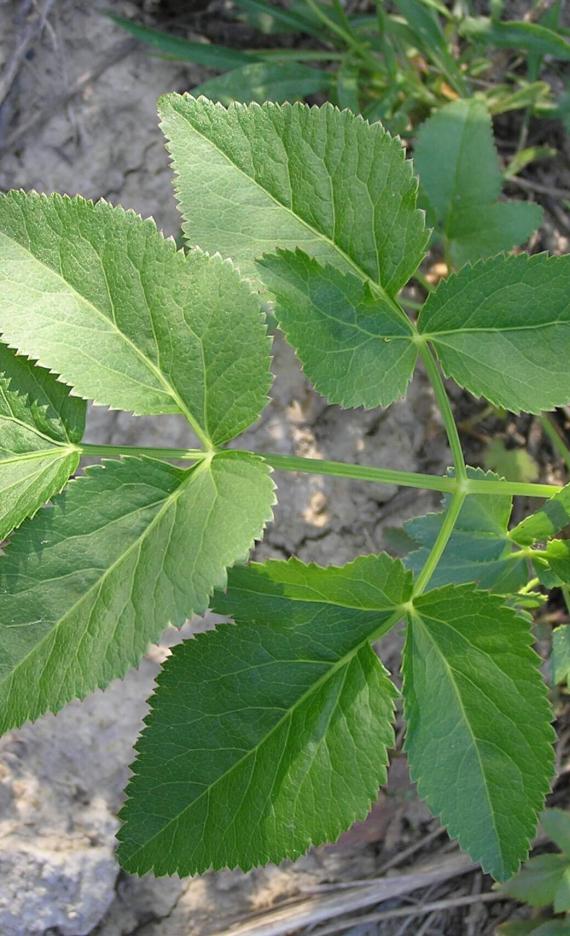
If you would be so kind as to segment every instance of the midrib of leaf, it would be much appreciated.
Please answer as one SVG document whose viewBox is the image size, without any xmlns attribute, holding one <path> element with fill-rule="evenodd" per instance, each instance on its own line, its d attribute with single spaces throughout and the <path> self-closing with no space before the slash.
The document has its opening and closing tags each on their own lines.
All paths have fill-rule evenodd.
<svg viewBox="0 0 570 936">
<path fill-rule="evenodd" d="M 4 459 L 0 459 L 0 468 L 9 464 L 20 463 L 24 461 L 28 461 L 40 458 L 62 458 L 68 455 L 79 452 L 79 449 L 69 446 L 69 447 L 53 442 L 51 448 L 47 449 L 43 449 Z"/>
<path fill-rule="evenodd" d="M 25 656 L 21 658 L 13 669 L 0 681 L 0 685 L 10 682 L 18 671 L 30 657 L 34 656 L 40 649 L 58 630 L 75 611 L 94 591 L 98 591 L 111 573 L 134 551 L 138 549 L 166 512 L 175 504 L 186 488 L 198 474 L 203 472 L 210 464 L 206 465 L 206 460 L 190 470 L 188 475 L 174 492 L 168 496 L 149 524 L 141 534 L 104 572 L 55 623 Z M 143 511 L 149 511 L 159 500 L 144 506 Z M 25 594 L 28 589 L 17 594 Z"/>
<path fill-rule="evenodd" d="M 570 326 L 570 320 L 560 318 L 536 324 L 529 324 L 509 326 L 497 328 L 491 326 L 466 328 L 462 326 L 456 329 L 449 329 L 427 333 L 422 333 L 423 339 L 438 341 L 440 336 L 451 335 L 460 335 L 468 333 L 476 333 L 474 334 L 514 332 L 540 330 L 551 327 L 562 325 Z"/>
<path fill-rule="evenodd" d="M 0 386 L 0 391 L 12 415 L 9 416 L 0 414 L 0 421 L 5 420 L 20 426 L 27 432 L 32 433 L 48 442 L 51 447 L 68 448 L 60 440 L 54 439 L 42 431 L 37 428 L 35 424 L 31 425 L 24 422 L 20 419 L 14 416 L 14 411 L 11 404 L 8 399 L 4 394 Z M 67 440 L 72 447 L 74 445 L 70 441 L 67 431 L 67 427 L 65 427 L 65 432 Z"/>
<path fill-rule="evenodd" d="M 388 602 L 385 607 L 380 604 L 374 604 L 370 606 L 362 604 L 351 604 L 345 601 L 336 599 L 333 600 L 310 586 L 318 597 L 300 597 L 289 595 L 274 594 L 266 591 L 262 594 L 269 595 L 274 599 L 288 603 L 292 601 L 297 601 L 300 603 L 330 604 L 350 610 L 363 611 L 376 611 L 380 613 L 388 610 L 394 606 L 394 602 Z M 232 591 L 237 594 L 241 592 L 257 595 L 260 592 L 253 588 L 248 588 L 241 585 L 232 585 Z M 365 585 L 369 586 L 368 582 L 364 581 Z M 277 584 L 285 584 L 281 582 Z M 250 564 L 255 566 L 255 563 Z"/>
<path fill-rule="evenodd" d="M 450 239 L 449 234 L 449 229 L 452 219 L 455 206 L 455 200 L 457 192 L 457 184 L 459 165 L 460 167 L 463 155 L 463 151 L 465 144 L 465 127 L 468 119 L 463 119 L 462 124 L 461 140 L 458 153 L 458 157 L 455 166 L 452 187 L 451 205 L 448 216 L 445 220 L 444 229 L 444 235 L 447 242 Z"/>
<path fill-rule="evenodd" d="M 38 435 L 54 444 L 62 444 L 60 440 L 53 439 L 38 429 L 35 424 L 31 426 L 23 422 L 19 419 L 15 417 L 13 406 L 10 396 L 16 394 L 23 396 L 25 394 L 20 394 L 17 388 L 13 390 L 11 388 L 12 379 L 4 379 L 0 374 L 0 397 L 11 412 L 11 420 L 34 432 Z M 33 378 L 34 384 L 39 390 L 38 395 L 38 401 L 41 396 L 45 396 L 53 408 L 56 413 L 58 413 L 59 405 L 54 402 L 50 394 L 51 387 L 49 383 L 46 385 L 37 380 L 32 369 L 28 375 Z M 60 418 L 57 425 L 63 432 L 67 441 L 71 442 L 67 426 L 64 419 Z M 49 405 L 40 403 L 42 410 L 47 411 Z"/>
<path fill-rule="evenodd" d="M 410 334 L 404 335 L 385 336 L 377 333 L 370 332 L 356 321 L 346 321 L 340 317 L 332 314 L 319 306 L 319 313 L 325 318 L 361 333 L 369 339 L 384 342 L 387 336 L 389 341 L 396 340 L 403 340 L 409 343 L 412 337 L 412 330 L 410 327 Z M 338 349 L 337 353 L 344 353 L 345 347 Z M 354 307 L 351 300 L 347 299 L 349 304 Z M 411 326 L 411 320 L 407 321 Z"/>
<path fill-rule="evenodd" d="M 337 671 L 351 662 L 354 657 L 368 644 L 377 639 L 401 619 L 403 610 L 399 607 L 394 613 L 374 631 L 338 660 L 302 694 L 254 747 L 249 750 L 215 780 L 202 792 L 142 845 L 128 855 L 127 862 L 132 863 L 140 853 L 148 848 L 155 840 L 159 838 L 175 823 L 179 822 L 186 812 L 193 809 L 204 797 L 210 797 L 213 790 L 251 757 L 256 758 L 260 749 L 293 715 L 298 708 L 330 679 L 334 676 Z"/>
<path fill-rule="evenodd" d="M 260 184 L 258 180 L 248 174 L 230 158 L 231 157 L 211 139 L 197 129 L 187 116 L 183 117 L 191 126 L 193 131 L 204 141 L 215 149 L 226 161 L 232 167 L 251 183 L 252 182 L 272 200 L 277 206 L 290 214 L 296 221 L 301 223 L 312 235 L 328 244 L 355 270 L 359 278 L 367 282 L 380 298 L 387 302 L 390 306 L 406 324 L 412 334 L 415 330 L 415 326 L 399 306 L 385 291 L 379 282 L 371 278 L 369 274 L 339 245 L 328 236 L 314 227 L 307 221 L 295 213 L 291 207 L 279 201 L 271 191 Z M 333 184 L 329 173 L 329 185 Z M 334 211 L 334 202 L 331 203 Z"/>
<path fill-rule="evenodd" d="M 504 861 L 500 837 L 498 833 L 494 811 L 490 795 L 489 787 L 480 754 L 476 737 L 461 698 L 461 694 L 457 685 L 452 669 L 436 641 L 424 623 L 420 612 L 410 616 L 415 626 L 420 626 L 442 662 L 447 673 L 460 709 L 472 740 L 479 766 L 489 813 L 495 835 L 495 839 L 503 861 Z M 436 618 L 441 623 L 447 624 Z M 454 830 L 450 830 L 454 836 Z"/>
<path fill-rule="evenodd" d="M 27 251 L 19 242 L 5 234 L 0 232 L 0 239 L 4 239 L 10 243 L 15 243 L 19 249 L 30 253 L 36 262 L 50 273 L 55 276 L 64 284 L 65 288 L 72 292 L 79 300 L 93 310 L 97 318 L 103 320 L 105 324 L 110 324 L 116 333 L 134 352 L 138 357 L 152 372 L 159 381 L 166 393 L 176 404 L 191 426 L 196 435 L 205 446 L 211 450 L 212 444 L 209 438 L 190 411 L 176 390 L 150 358 L 148 358 L 116 324 L 114 311 L 110 319 L 102 313 L 93 303 L 74 288 L 58 271 L 46 264 L 35 255 L 31 250 Z M 154 326 L 150 306 L 147 305 L 154 333 Z M 110 299 L 111 311 L 114 305 Z M 196 336 L 199 342 L 202 348 L 201 340 Z"/>
</svg>

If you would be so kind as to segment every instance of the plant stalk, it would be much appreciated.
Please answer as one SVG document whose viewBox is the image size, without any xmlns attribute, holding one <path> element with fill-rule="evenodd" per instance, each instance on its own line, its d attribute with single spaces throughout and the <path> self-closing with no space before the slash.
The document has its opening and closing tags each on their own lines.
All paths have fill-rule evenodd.
<svg viewBox="0 0 570 936">
<path fill-rule="evenodd" d="M 421 595 L 429 583 L 445 550 L 451 536 L 467 494 L 462 490 L 456 490 L 448 506 L 440 529 L 433 546 L 415 582 L 413 597 Z"/>
<path fill-rule="evenodd" d="M 466 494 L 507 494 L 541 498 L 548 498 L 560 491 L 562 486 L 519 482 L 467 479 L 462 483 L 455 477 L 442 476 L 347 463 L 338 461 L 259 452 L 243 452 L 259 457 L 276 470 L 332 476 L 382 484 L 387 484 L 452 494 L 458 490 Z M 84 443 L 77 447 L 83 456 L 105 457 L 146 456 L 155 458 L 185 461 L 197 461 L 211 457 L 211 453 L 197 449 L 88 444 Z"/>
<path fill-rule="evenodd" d="M 457 479 L 461 481 L 467 479 L 467 472 L 458 431 L 439 367 L 428 345 L 424 343 L 418 346 L 429 380 L 432 385 L 438 406 L 440 410 L 450 447 Z"/>
</svg>

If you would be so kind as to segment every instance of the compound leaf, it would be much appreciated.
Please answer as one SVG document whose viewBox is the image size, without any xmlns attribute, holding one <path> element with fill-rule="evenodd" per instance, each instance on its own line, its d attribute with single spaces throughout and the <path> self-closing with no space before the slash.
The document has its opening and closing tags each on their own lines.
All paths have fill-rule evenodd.
<svg viewBox="0 0 570 936">
<path fill-rule="evenodd" d="M 343 273 L 330 265 L 322 266 L 318 261 L 297 249 L 264 256 L 258 264 L 262 280 L 275 298 L 275 315 L 288 340 L 295 349 L 307 375 L 318 391 L 330 401 L 348 407 L 364 406 L 370 408 L 388 405 L 404 394 L 413 372 L 417 356 L 410 322 L 387 302 L 372 292 L 369 283 L 349 273 Z"/>
<path fill-rule="evenodd" d="M 570 399 L 570 372 L 567 365 L 570 348 L 570 256 L 552 257 L 542 255 L 501 256 L 467 267 L 445 280 L 428 298 L 419 316 L 418 329 L 434 344 L 446 375 L 471 392 L 511 411 L 536 413 L 566 404 Z"/>
<path fill-rule="evenodd" d="M 498 880 L 510 877 L 526 857 L 553 771 L 553 735 L 546 687 L 538 670 L 538 658 L 531 646 L 530 624 L 502 605 L 502 598 L 467 585 L 444 587 L 417 598 L 409 623 L 403 666 L 407 737 L 406 746 L 412 775 L 418 785 L 419 793 L 469 854 Z"/>
<path fill-rule="evenodd" d="M 227 104 L 237 101 L 244 103 L 269 101 L 280 102 L 304 98 L 330 88 L 332 76 L 330 72 L 298 63 L 255 62 L 248 64 L 207 80 L 193 89 L 193 95 L 197 97 L 203 95 L 211 100 Z"/>
<path fill-rule="evenodd" d="M 521 545 L 529 545 L 535 542 L 547 540 L 570 524 L 570 483 L 560 491 L 547 500 L 541 508 L 515 526 L 511 532 L 511 538 Z"/>
<path fill-rule="evenodd" d="M 173 241 L 163 237 L 152 222 L 103 202 L 94 204 L 83 199 L 12 192 L 0 197 L 0 328 L 5 342 L 54 370 L 82 396 L 107 405 L 141 414 L 183 412 L 199 435 L 219 444 L 238 434 L 260 415 L 269 386 L 269 350 L 259 303 L 229 264 L 196 251 L 187 256 L 177 250 Z"/>
<path fill-rule="evenodd" d="M 244 274 L 256 273 L 254 260 L 273 248 L 293 249 L 298 246 L 321 261 L 370 279 L 392 296 L 409 280 L 425 253 L 426 237 L 423 214 L 416 209 L 416 183 L 400 142 L 392 137 L 378 124 L 371 125 L 348 111 L 340 111 L 331 105 L 310 108 L 301 104 L 230 105 L 227 109 L 203 98 L 195 99 L 187 95 L 168 94 L 158 102 L 162 128 L 167 138 L 177 177 L 177 194 L 184 219 L 183 228 L 188 242 L 233 258 Z"/>
<path fill-rule="evenodd" d="M 58 382 L 53 375 L 0 344 L 0 541 L 4 538 L 27 517 L 33 515 L 44 503 L 61 489 L 78 466 L 79 456 L 73 444 L 81 440 L 85 417 L 85 401 L 69 396 L 69 388 Z"/>
<path fill-rule="evenodd" d="M 512 508 L 512 496 L 500 494 L 491 495 L 475 494 L 468 497 L 463 504 L 452 534 L 442 556 L 430 581 L 432 589 L 449 584 L 477 583 L 481 588 L 490 589 L 499 594 L 512 594 L 528 582 L 527 560 L 523 557 L 513 560 L 510 555 L 516 550 L 508 534 L 508 526 Z M 407 567 L 417 575 L 425 563 L 440 530 L 444 515 L 450 500 L 449 495 L 445 495 L 442 500 L 443 510 L 410 520 L 404 524 L 405 533 L 420 547 L 409 554 L 404 561 Z M 468 477 L 476 479 L 499 479 L 495 473 L 468 467 Z"/>
<path fill-rule="evenodd" d="M 86 476 L 73 481 L 50 510 L 42 511 L 17 532 L 6 555 L 0 561 L 0 729 L 5 731 L 107 684 L 133 666 L 168 624 L 181 625 L 192 613 L 205 611 L 212 588 L 224 585 L 226 567 L 244 557 L 270 517 L 274 488 L 266 465 L 254 456 L 226 452 L 185 471 L 152 459 L 130 458 L 89 469 Z"/>
<path fill-rule="evenodd" d="M 395 608 L 410 596 L 411 578 L 399 562 L 384 555 L 364 557 L 342 568 L 307 566 L 296 560 L 237 568 L 230 573 L 228 594 L 216 596 L 215 610 L 232 615 L 237 623 L 200 635 L 175 648 L 159 677 L 146 727 L 139 741 L 120 834 L 119 860 L 130 872 L 181 875 L 229 866 L 241 868 L 300 855 L 312 844 L 336 839 L 353 821 L 364 818 L 386 776 L 387 750 L 393 743 L 392 719 L 395 690 L 369 642 L 394 620 Z"/>
</svg>

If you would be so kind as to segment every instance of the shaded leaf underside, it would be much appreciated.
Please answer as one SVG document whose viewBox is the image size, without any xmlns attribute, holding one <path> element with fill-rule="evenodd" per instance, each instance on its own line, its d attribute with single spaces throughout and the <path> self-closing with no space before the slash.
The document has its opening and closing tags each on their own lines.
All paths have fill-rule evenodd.
<svg viewBox="0 0 570 936">
<path fill-rule="evenodd" d="M 392 139 L 378 123 L 370 125 L 361 118 L 328 105 L 316 109 L 299 104 L 230 105 L 228 109 L 202 98 L 170 94 L 158 102 L 162 128 L 168 140 L 177 177 L 176 187 L 188 242 L 232 258 L 244 274 L 255 273 L 254 261 L 270 249 L 299 247 L 322 262 L 368 277 L 392 297 L 406 283 L 423 258 L 427 238 L 422 213 L 415 209 L 417 184 L 399 141 Z"/>
</svg>

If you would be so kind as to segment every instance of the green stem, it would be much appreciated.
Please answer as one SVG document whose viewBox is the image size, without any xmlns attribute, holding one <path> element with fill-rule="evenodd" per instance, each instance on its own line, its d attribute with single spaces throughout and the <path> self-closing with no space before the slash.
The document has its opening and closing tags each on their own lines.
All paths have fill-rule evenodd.
<svg viewBox="0 0 570 936">
<path fill-rule="evenodd" d="M 141 446 L 124 446 L 118 445 L 81 443 L 80 448 L 82 454 L 86 456 L 105 457 L 112 457 L 133 455 L 137 456 L 144 455 L 156 458 L 187 460 L 200 460 L 212 453 L 201 450 L 182 448 L 149 447 Z"/>
<path fill-rule="evenodd" d="M 567 612 L 570 616 L 570 587 L 566 585 L 562 585 L 561 589 Z"/>
<path fill-rule="evenodd" d="M 424 343 L 419 345 L 419 351 L 435 394 L 436 400 L 442 416 L 450 447 L 457 479 L 461 481 L 467 479 L 467 473 L 462 449 L 458 431 L 439 367 L 428 345 Z"/>
<path fill-rule="evenodd" d="M 429 555 L 416 580 L 414 590 L 414 598 L 423 593 L 433 575 L 453 532 L 458 517 L 466 497 L 466 493 L 458 489 L 454 494 L 445 513 L 440 529 Z"/>
<path fill-rule="evenodd" d="M 539 418 L 542 428 L 550 441 L 556 453 L 565 463 L 570 472 L 570 450 L 565 443 L 549 413 L 542 413 Z"/>
<path fill-rule="evenodd" d="M 455 491 L 455 479 L 451 478 L 392 469 L 379 468 L 321 459 L 307 458 L 296 456 L 261 453 L 255 453 L 260 455 L 267 463 L 277 470 L 290 471 L 333 476 L 358 480 L 438 491 L 443 493 Z"/>
<path fill-rule="evenodd" d="M 519 589 L 518 594 L 524 595 L 528 594 L 533 591 L 536 587 L 540 585 L 540 578 L 536 577 L 531 579 L 527 584 Z"/>
<path fill-rule="evenodd" d="M 460 489 L 463 493 L 494 494 L 518 494 L 530 497 L 547 498 L 561 490 L 561 486 L 517 482 L 469 479 L 462 482 L 453 477 L 441 476 L 354 464 L 336 461 L 270 453 L 244 452 L 255 455 L 277 470 L 332 476 L 376 483 L 401 486 L 452 494 Z M 197 461 L 211 456 L 211 453 L 201 450 L 181 448 L 146 447 L 94 444 L 84 443 L 77 447 L 83 456 L 109 457 L 136 456 L 144 455 L 157 458 L 187 461 Z"/>
<path fill-rule="evenodd" d="M 515 496 L 520 496 L 544 498 L 550 498 L 561 490 L 563 486 L 559 485 L 506 481 L 502 481 L 475 479 L 472 478 L 468 480 L 466 485 L 469 493 L 476 494 L 509 494 Z"/>
</svg>

